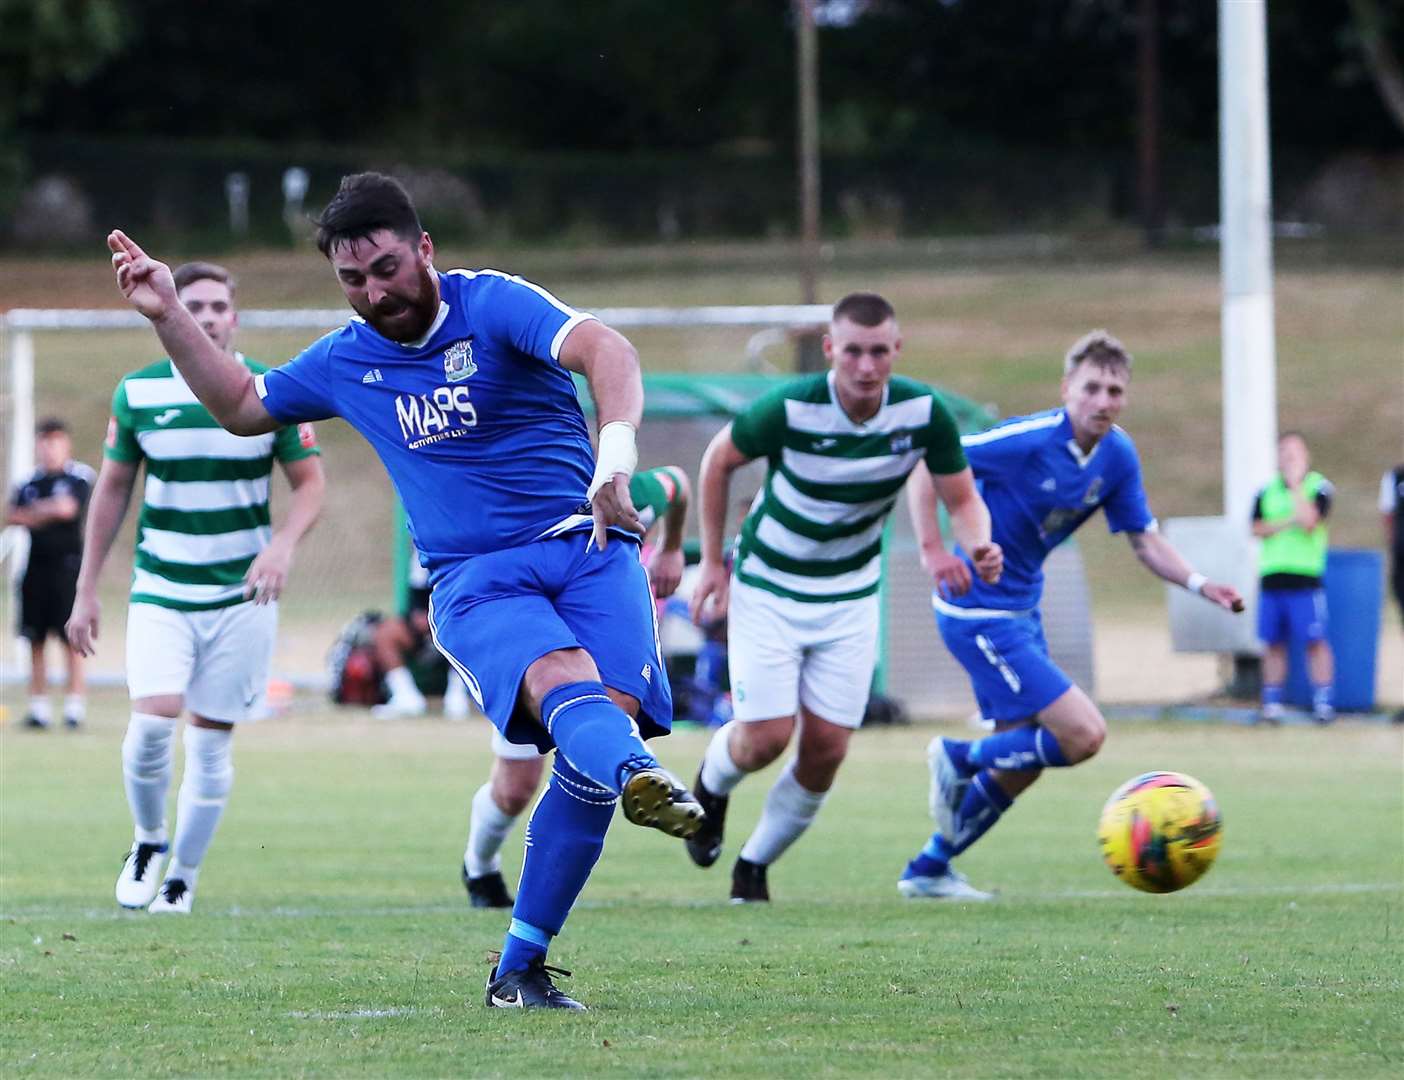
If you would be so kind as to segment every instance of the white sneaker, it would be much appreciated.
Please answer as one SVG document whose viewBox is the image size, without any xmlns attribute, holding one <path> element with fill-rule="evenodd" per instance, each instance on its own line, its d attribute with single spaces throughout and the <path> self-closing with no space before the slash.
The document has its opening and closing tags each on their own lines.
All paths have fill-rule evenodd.
<svg viewBox="0 0 1404 1080">
<path fill-rule="evenodd" d="M 161 873 L 168 847 L 167 843 L 161 845 L 134 842 L 125 859 L 115 887 L 115 899 L 123 907 L 136 909 L 146 907 L 155 896 L 161 880 Z"/>
<path fill-rule="evenodd" d="M 938 735 L 928 744 L 927 755 L 931 777 L 929 791 L 929 810 L 943 835 L 953 837 L 956 833 L 955 817 L 970 783 L 970 777 L 961 775 L 954 765 L 946 749 L 944 739 Z"/>
<path fill-rule="evenodd" d="M 193 906 L 193 890 L 182 878 L 167 878 L 162 884 L 157 894 L 148 907 L 148 912 L 162 914 L 190 914 Z"/>
<path fill-rule="evenodd" d="M 995 893 L 980 890 L 970 885 L 966 877 L 958 871 L 951 869 L 942 875 L 933 877 L 911 877 L 898 880 L 898 892 L 908 899 L 925 898 L 973 901 L 989 901 L 995 898 Z"/>
<path fill-rule="evenodd" d="M 403 696 L 393 697 L 386 703 L 374 706 L 371 711 L 373 717 L 377 719 L 395 719 L 424 716 L 427 710 L 426 700 L 421 696 L 410 698 Z"/>
</svg>

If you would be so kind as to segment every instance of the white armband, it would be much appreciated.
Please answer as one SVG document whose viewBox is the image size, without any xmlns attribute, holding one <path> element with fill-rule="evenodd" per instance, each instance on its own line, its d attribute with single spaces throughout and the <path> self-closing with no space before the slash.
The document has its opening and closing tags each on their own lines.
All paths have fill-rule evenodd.
<svg viewBox="0 0 1404 1080">
<path fill-rule="evenodd" d="M 1205 575 L 1197 571 L 1192 571 L 1189 575 L 1184 584 L 1184 588 L 1189 591 L 1194 593 L 1203 594 L 1203 589 L 1208 580 Z"/>
<path fill-rule="evenodd" d="M 626 421 L 614 421 L 604 425 L 599 432 L 595 471 L 586 497 L 592 499 L 598 490 L 611 480 L 614 475 L 621 474 L 631 478 L 637 465 L 638 457 L 636 443 L 636 433 L 634 425 Z"/>
</svg>

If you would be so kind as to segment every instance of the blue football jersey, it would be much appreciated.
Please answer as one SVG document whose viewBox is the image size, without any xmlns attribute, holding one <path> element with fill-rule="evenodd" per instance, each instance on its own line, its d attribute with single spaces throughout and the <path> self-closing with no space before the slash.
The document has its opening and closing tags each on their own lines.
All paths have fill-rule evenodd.
<svg viewBox="0 0 1404 1080">
<path fill-rule="evenodd" d="M 1143 532 L 1156 527 L 1143 486 L 1139 460 L 1132 438 L 1115 425 L 1086 456 L 1073 439 L 1072 423 L 1062 409 L 1010 419 L 986 431 L 962 437 L 962 444 L 991 517 L 993 538 L 1004 550 L 1004 569 L 1000 582 L 990 586 L 974 576 L 971 589 L 961 598 L 940 598 L 939 606 L 969 609 L 1028 610 L 1037 607 L 1043 587 L 1043 564 L 1048 554 L 1102 507 L 1112 532 Z"/>
<path fill-rule="evenodd" d="M 586 496 L 595 459 L 572 377 L 557 361 L 563 341 L 576 324 L 594 317 L 572 309 L 535 284 L 494 270 L 454 270 L 438 275 L 442 298 L 437 318 L 421 340 L 405 343 L 390 341 L 358 317 L 317 341 L 288 363 L 256 378 L 256 388 L 271 416 L 286 424 L 341 416 L 366 438 L 382 460 L 404 505 L 413 541 L 431 573 L 446 563 L 591 526 Z"/>
</svg>

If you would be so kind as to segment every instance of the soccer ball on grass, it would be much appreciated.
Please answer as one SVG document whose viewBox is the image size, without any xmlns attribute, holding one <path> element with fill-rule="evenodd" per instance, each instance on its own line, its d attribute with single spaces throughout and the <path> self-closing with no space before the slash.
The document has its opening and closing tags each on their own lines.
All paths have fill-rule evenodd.
<svg viewBox="0 0 1404 1080">
<path fill-rule="evenodd" d="M 1104 860 L 1116 876 L 1141 892 L 1172 893 L 1193 883 L 1209 869 L 1219 853 L 1223 821 L 1210 789 L 1191 777 L 1176 772 L 1152 772 L 1135 777 L 1119 787 L 1103 807 L 1097 833 Z"/>
</svg>

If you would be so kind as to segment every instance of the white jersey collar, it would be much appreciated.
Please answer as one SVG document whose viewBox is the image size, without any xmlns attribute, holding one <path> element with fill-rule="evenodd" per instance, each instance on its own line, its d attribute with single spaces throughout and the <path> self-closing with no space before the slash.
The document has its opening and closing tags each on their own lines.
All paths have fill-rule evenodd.
<svg viewBox="0 0 1404 1080">
<path fill-rule="evenodd" d="M 854 421 L 847 413 L 842 404 L 836 386 L 835 372 L 831 367 L 828 371 L 826 377 L 831 400 L 835 408 L 855 432 L 863 432 L 876 422 L 888 404 L 890 391 L 890 380 L 884 384 L 882 399 L 878 409 L 873 415 L 866 420 L 861 422 Z"/>
<path fill-rule="evenodd" d="M 442 326 L 448 317 L 451 309 L 447 301 L 441 298 L 439 309 L 435 319 L 425 333 L 418 339 L 408 342 L 394 342 L 403 348 L 416 350 L 424 347 L 427 343 Z"/>
</svg>

